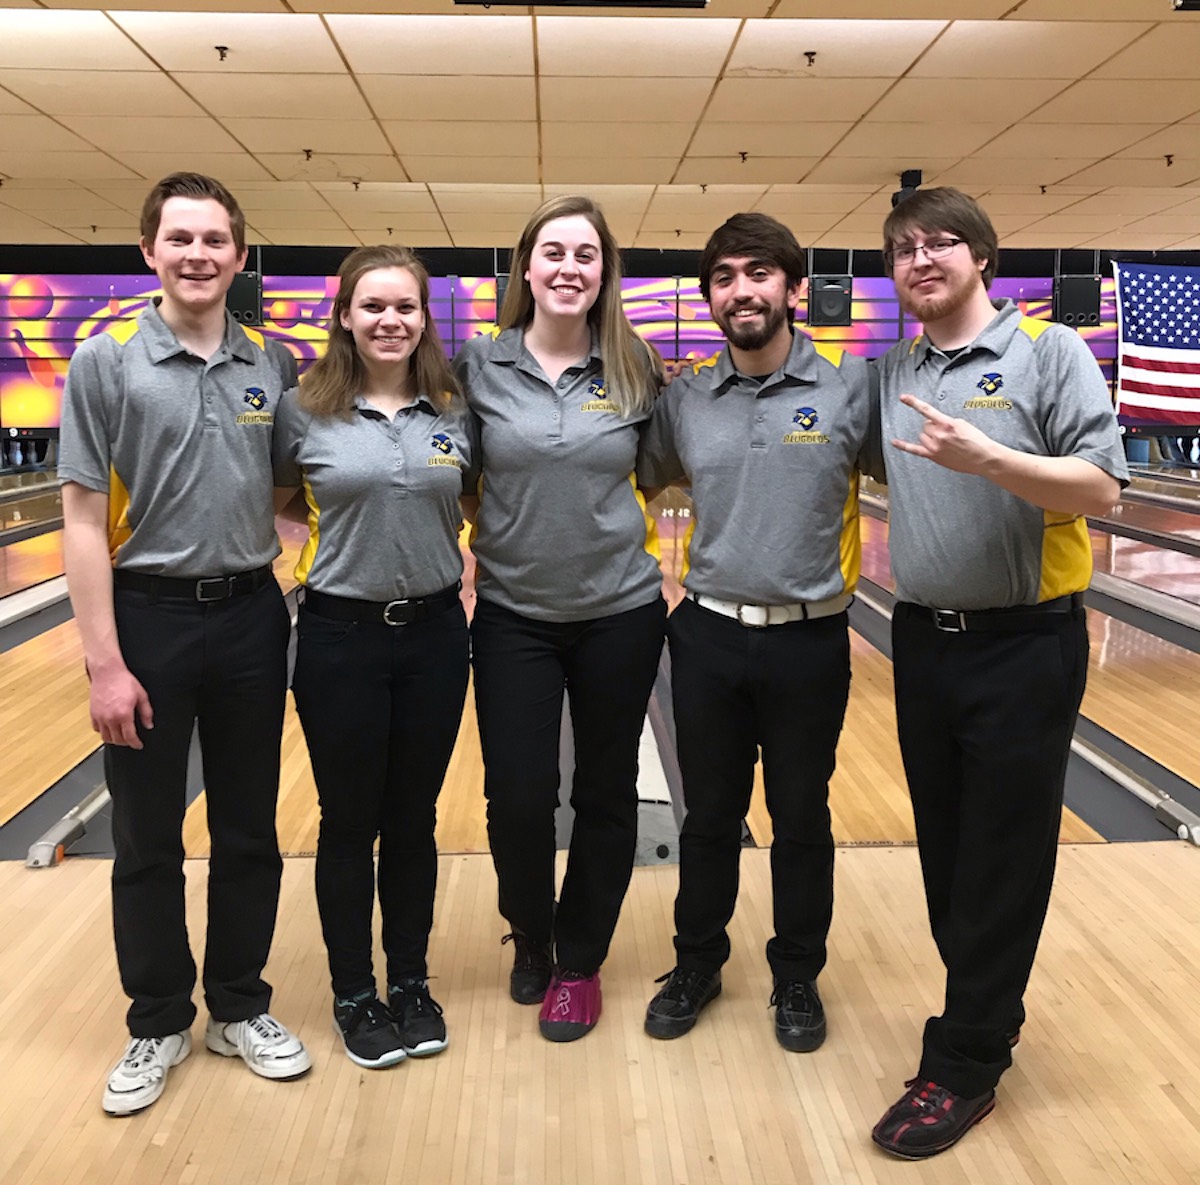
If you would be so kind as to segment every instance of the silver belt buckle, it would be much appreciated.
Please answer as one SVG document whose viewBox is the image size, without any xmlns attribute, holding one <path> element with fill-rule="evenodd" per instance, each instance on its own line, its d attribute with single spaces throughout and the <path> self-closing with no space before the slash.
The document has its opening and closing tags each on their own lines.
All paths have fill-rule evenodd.
<svg viewBox="0 0 1200 1185">
<path fill-rule="evenodd" d="M 762 628 L 768 626 L 770 616 L 769 607 L 756 605 L 738 604 L 736 618 L 741 625 L 752 628 Z"/>
<path fill-rule="evenodd" d="M 942 632 L 958 633 L 966 631 L 965 617 L 963 612 L 941 609 L 933 609 L 933 618 L 935 627 Z"/>
<path fill-rule="evenodd" d="M 210 603 L 226 599 L 232 595 L 234 577 L 208 578 L 196 580 L 195 598 L 198 603 Z M 210 586 L 217 586 L 218 590 L 217 595 L 205 595 L 205 585 Z"/>
<path fill-rule="evenodd" d="M 400 627 L 409 624 L 403 620 L 393 620 L 391 616 L 393 609 L 398 607 L 407 606 L 409 602 L 405 598 L 391 601 L 385 605 L 383 612 L 383 620 L 385 624 L 394 627 Z"/>
</svg>

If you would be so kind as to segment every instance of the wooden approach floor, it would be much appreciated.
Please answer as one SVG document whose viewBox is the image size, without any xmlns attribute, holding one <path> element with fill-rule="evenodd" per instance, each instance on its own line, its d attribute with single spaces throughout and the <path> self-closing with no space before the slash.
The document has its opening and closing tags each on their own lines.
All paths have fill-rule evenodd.
<svg viewBox="0 0 1200 1185">
<path fill-rule="evenodd" d="M 606 1010 L 594 1034 L 562 1047 L 539 1038 L 534 1011 L 508 1001 L 492 870 L 486 855 L 445 856 L 431 953 L 435 995 L 444 1006 L 452 1041 L 444 1055 L 378 1072 L 357 1069 L 335 1048 L 309 858 L 287 860 L 278 932 L 268 975 L 276 986 L 274 1010 L 307 1039 L 316 1067 L 303 1081 L 272 1084 L 202 1049 L 203 1014 L 196 1022 L 197 1051 L 172 1074 L 165 1098 L 141 1116 L 113 1121 L 100 1112 L 100 1088 L 122 1041 L 124 1003 L 112 958 L 105 862 L 76 859 L 45 873 L 0 864 L 5 941 L 0 951 L 0 1180 L 7 1185 L 409 1185 L 796 1185 L 852 1182 L 1172 1185 L 1200 1180 L 1200 1056 L 1193 1036 L 1200 992 L 1200 851 L 1171 841 L 1148 845 L 1068 845 L 1061 848 L 1059 883 L 1028 999 L 1030 1017 L 994 1114 L 957 1148 L 919 1167 L 892 1160 L 872 1147 L 868 1130 L 913 1071 L 923 1017 L 939 1004 L 940 967 L 927 930 L 913 848 L 841 850 L 830 962 L 821 982 L 830 1017 L 830 1039 L 813 1055 L 787 1054 L 776 1045 L 766 1004 L 771 984 L 761 951 L 769 924 L 768 854 L 748 850 L 724 994 L 687 1039 L 654 1043 L 640 1029 L 653 978 L 668 968 L 673 868 L 638 869 L 604 974 Z M 199 934 L 207 864 L 190 861 L 188 895 Z"/>
</svg>

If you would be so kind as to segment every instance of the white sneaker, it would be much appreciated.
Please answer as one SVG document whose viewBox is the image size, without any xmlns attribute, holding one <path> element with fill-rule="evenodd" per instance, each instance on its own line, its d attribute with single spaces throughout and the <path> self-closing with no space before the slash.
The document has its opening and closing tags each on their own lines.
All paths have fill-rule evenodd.
<svg viewBox="0 0 1200 1185">
<path fill-rule="evenodd" d="M 166 1037 L 131 1038 L 123 1056 L 109 1076 L 102 1102 L 104 1112 L 114 1116 L 127 1116 L 147 1108 L 159 1098 L 164 1090 L 168 1071 L 189 1056 L 192 1045 L 190 1032 L 186 1030 Z"/>
<path fill-rule="evenodd" d="M 262 1013 L 248 1020 L 232 1022 L 220 1022 L 210 1017 L 206 1026 L 205 1045 L 211 1051 L 227 1057 L 240 1056 L 254 1073 L 270 1079 L 291 1079 L 306 1073 L 311 1067 L 311 1059 L 302 1042 L 268 1013 Z"/>
</svg>

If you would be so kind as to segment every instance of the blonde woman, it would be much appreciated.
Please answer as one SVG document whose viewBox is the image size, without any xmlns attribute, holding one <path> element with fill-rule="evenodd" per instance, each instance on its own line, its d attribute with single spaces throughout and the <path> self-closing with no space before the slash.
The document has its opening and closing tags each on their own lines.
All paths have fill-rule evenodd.
<svg viewBox="0 0 1200 1185">
<path fill-rule="evenodd" d="M 557 197 L 536 210 L 519 239 L 497 332 L 468 341 L 454 365 L 479 425 L 483 482 L 474 543 L 478 598 L 472 629 L 477 711 L 484 758 L 490 844 L 499 882 L 499 909 L 512 928 L 515 956 L 509 991 L 517 1003 L 541 1003 L 540 1032 L 551 1041 L 574 1041 L 595 1026 L 601 1007 L 599 970 L 608 950 L 632 869 L 636 836 L 638 741 L 662 646 L 665 618 L 659 568 L 633 473 L 639 439 L 658 389 L 658 363 L 621 311 L 619 251 L 599 208 L 587 197 Z M 559 800 L 559 744 L 564 690 L 569 696 L 575 766 L 570 798 L 575 817 L 565 877 L 555 904 L 555 809 Z"/>
</svg>

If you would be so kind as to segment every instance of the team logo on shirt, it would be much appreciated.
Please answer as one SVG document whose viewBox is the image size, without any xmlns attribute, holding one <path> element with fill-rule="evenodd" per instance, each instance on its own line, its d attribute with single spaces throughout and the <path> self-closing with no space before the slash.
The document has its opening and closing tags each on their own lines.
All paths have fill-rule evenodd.
<svg viewBox="0 0 1200 1185">
<path fill-rule="evenodd" d="M 975 386 L 985 394 L 965 401 L 963 405 L 964 409 L 1011 410 L 1013 406 L 1010 400 L 998 394 L 1004 383 L 1003 377 L 998 373 L 986 373 Z"/>
<path fill-rule="evenodd" d="M 607 397 L 607 387 L 604 379 L 593 379 L 589 384 L 586 394 L 585 400 L 581 406 L 581 412 L 606 412 L 619 413 L 619 407 Z"/>
<path fill-rule="evenodd" d="M 267 393 L 261 387 L 250 387 L 246 388 L 242 400 L 254 410 L 250 412 L 242 413 L 236 417 L 237 424 L 273 424 L 273 415 L 265 410 L 268 403 Z"/>
<path fill-rule="evenodd" d="M 462 469 L 462 462 L 458 457 L 451 455 L 454 451 L 455 446 L 453 441 L 446 433 L 436 433 L 431 440 L 431 445 L 440 455 L 427 457 L 427 466 L 433 467 L 440 466 L 449 466 Z"/>
<path fill-rule="evenodd" d="M 799 425 L 799 430 L 788 432 L 783 438 L 783 444 L 826 444 L 830 443 L 830 437 L 817 429 L 820 417 L 816 409 L 805 406 L 797 409 L 793 417 L 793 423 Z"/>
</svg>

